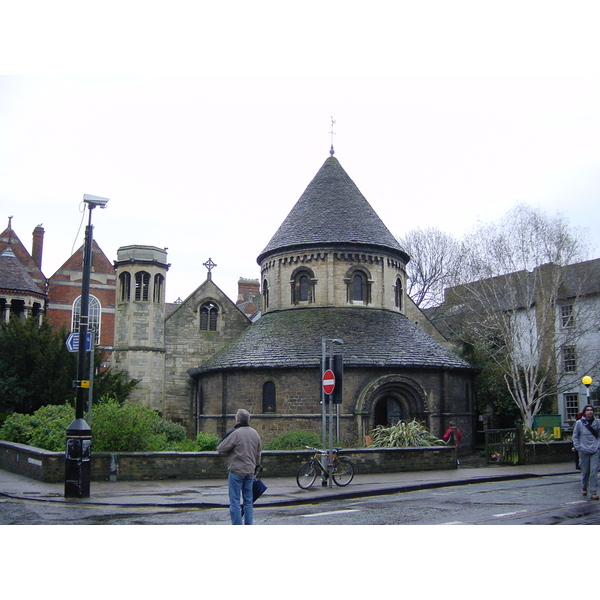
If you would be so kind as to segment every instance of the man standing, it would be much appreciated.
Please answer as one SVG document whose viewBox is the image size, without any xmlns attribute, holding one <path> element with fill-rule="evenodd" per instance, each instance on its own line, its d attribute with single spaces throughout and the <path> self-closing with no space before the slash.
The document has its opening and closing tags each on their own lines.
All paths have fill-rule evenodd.
<svg viewBox="0 0 600 600">
<path fill-rule="evenodd" d="M 261 456 L 261 440 L 259 434 L 249 425 L 250 415 L 247 410 L 239 409 L 236 415 L 236 425 L 221 441 L 217 447 L 217 452 L 228 456 L 228 476 L 230 505 L 229 509 L 232 525 L 242 525 L 242 514 L 240 504 L 240 495 L 243 499 L 244 511 L 244 525 L 251 525 L 253 521 L 253 484 L 257 468 L 260 464 Z"/>
<path fill-rule="evenodd" d="M 577 421 L 573 433 L 573 444 L 579 455 L 579 460 L 581 471 L 582 494 L 586 496 L 589 487 L 592 500 L 598 500 L 598 481 L 597 476 L 599 465 L 599 451 L 600 443 L 599 439 L 600 429 L 600 423 L 594 416 L 594 409 L 592 405 L 585 405 L 582 418 Z"/>
</svg>

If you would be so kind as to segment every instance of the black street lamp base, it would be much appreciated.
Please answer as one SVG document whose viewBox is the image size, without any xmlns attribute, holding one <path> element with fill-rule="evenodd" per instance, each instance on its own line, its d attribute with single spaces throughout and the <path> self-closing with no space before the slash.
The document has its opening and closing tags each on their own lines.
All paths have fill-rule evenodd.
<svg viewBox="0 0 600 600">
<path fill-rule="evenodd" d="M 68 426 L 67 431 L 65 461 L 65 487 L 64 496 L 67 498 L 88 498 L 90 495 L 91 461 L 91 446 L 92 434 L 91 429 L 83 419 L 76 419 Z"/>
</svg>

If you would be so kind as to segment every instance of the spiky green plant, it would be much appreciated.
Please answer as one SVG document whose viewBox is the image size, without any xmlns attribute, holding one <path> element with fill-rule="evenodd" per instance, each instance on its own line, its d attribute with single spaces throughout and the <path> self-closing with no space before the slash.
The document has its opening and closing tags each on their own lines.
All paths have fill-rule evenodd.
<svg viewBox="0 0 600 600">
<path fill-rule="evenodd" d="M 423 424 L 414 420 L 410 422 L 400 421 L 394 425 L 387 427 L 379 426 L 372 430 L 370 434 L 372 442 L 370 447 L 420 447 L 444 445 L 444 441 L 431 434 Z"/>
<path fill-rule="evenodd" d="M 547 431 L 540 432 L 533 429 L 525 425 L 523 428 L 525 442 L 530 443 L 543 443 L 547 444 L 554 441 L 554 437 L 552 433 Z"/>
</svg>

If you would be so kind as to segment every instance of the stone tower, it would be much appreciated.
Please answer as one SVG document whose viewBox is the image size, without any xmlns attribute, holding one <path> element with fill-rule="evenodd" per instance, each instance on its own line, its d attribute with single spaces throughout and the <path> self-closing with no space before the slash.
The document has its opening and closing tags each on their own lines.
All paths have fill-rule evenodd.
<svg viewBox="0 0 600 600">
<path fill-rule="evenodd" d="M 117 270 L 117 289 L 114 350 L 112 358 L 115 369 L 127 372 L 131 379 L 139 379 L 140 382 L 131 395 L 131 399 L 139 402 L 145 407 L 162 412 L 164 403 L 165 342 L 164 337 L 165 302 L 165 290 L 166 272 L 169 268 L 166 250 L 153 246 L 131 245 L 119 248 L 114 266 Z"/>
<path fill-rule="evenodd" d="M 263 292 L 263 313 L 300 308 L 335 307 L 349 307 L 393 311 L 405 315 L 406 297 L 406 264 L 410 259 L 333 155 L 324 164 L 258 258 L 261 269 Z"/>
</svg>

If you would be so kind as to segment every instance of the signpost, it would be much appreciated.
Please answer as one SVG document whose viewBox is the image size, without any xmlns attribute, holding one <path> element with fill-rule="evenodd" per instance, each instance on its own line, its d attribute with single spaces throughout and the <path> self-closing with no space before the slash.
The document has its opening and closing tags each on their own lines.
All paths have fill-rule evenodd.
<svg viewBox="0 0 600 600">
<path fill-rule="evenodd" d="M 331 395 L 335 388 L 335 375 L 332 370 L 329 369 L 323 374 L 322 383 L 323 390 L 326 395 Z"/>
<path fill-rule="evenodd" d="M 343 344 L 343 340 L 339 339 L 331 339 L 322 337 L 321 386 L 321 396 L 323 427 L 322 432 L 323 446 L 327 446 L 326 439 L 326 428 L 327 416 L 326 403 L 328 404 L 329 410 L 329 449 L 327 457 L 322 457 L 327 461 L 330 466 L 333 462 L 333 404 L 341 403 L 342 367 L 342 355 L 333 355 L 333 347 L 329 345 L 329 354 L 328 351 L 328 344 L 334 344 L 339 345 Z M 328 477 L 327 483 L 328 487 L 332 487 L 332 477 Z"/>
<path fill-rule="evenodd" d="M 65 344 L 69 352 L 79 352 L 79 333 L 74 332 L 70 333 L 66 341 L 65 340 Z M 89 352 L 91 347 L 91 332 L 88 331 L 86 338 L 86 352 Z"/>
</svg>

